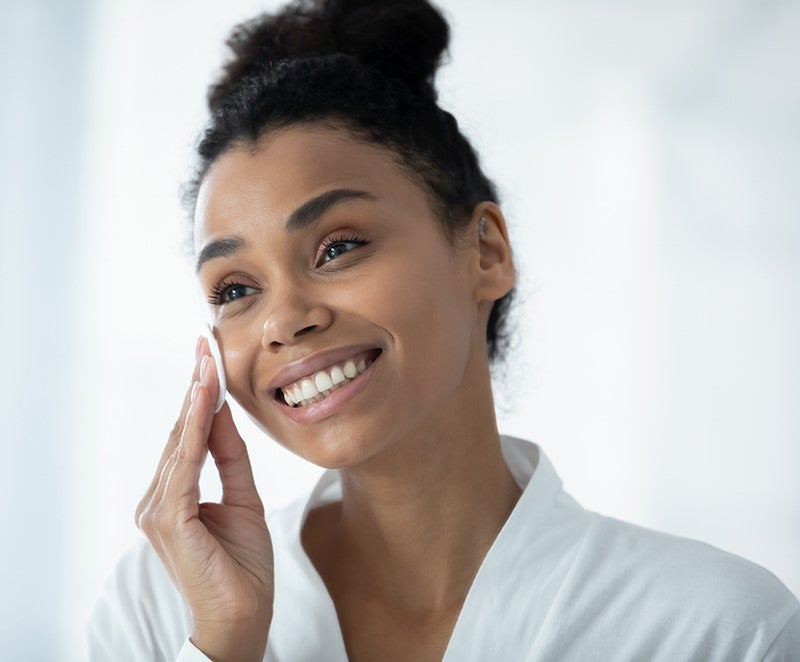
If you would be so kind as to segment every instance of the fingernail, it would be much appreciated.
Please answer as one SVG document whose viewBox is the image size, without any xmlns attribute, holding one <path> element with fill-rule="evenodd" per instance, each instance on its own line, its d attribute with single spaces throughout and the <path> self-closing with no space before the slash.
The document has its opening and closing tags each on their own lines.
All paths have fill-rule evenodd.
<svg viewBox="0 0 800 662">
<path fill-rule="evenodd" d="M 196 399 L 198 390 L 200 383 L 198 382 L 194 382 L 192 387 L 191 398 L 191 402 L 194 403 Z"/>
<path fill-rule="evenodd" d="M 201 344 L 203 339 L 203 335 L 199 335 L 196 344 L 195 352 L 195 356 L 196 360 L 199 360 L 200 356 L 201 348 Z"/>
</svg>

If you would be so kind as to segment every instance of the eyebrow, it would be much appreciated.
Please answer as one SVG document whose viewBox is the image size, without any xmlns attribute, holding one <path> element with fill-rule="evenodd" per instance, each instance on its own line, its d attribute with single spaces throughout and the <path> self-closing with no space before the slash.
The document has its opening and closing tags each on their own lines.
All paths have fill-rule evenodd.
<svg viewBox="0 0 800 662">
<path fill-rule="evenodd" d="M 367 191 L 344 188 L 338 188 L 323 193 L 307 201 L 289 215 L 285 223 L 286 231 L 293 232 L 306 228 L 312 224 L 333 206 L 346 200 L 359 199 L 374 200 L 375 196 Z"/>
<path fill-rule="evenodd" d="M 229 257 L 248 247 L 249 243 L 241 235 L 232 235 L 212 242 L 204 247 L 198 255 L 196 266 L 196 273 L 198 273 L 204 263 L 212 259 L 223 257 Z"/>
<path fill-rule="evenodd" d="M 338 188 L 323 193 L 305 202 L 288 216 L 285 222 L 285 227 L 288 232 L 295 232 L 306 228 L 310 226 L 335 205 L 347 200 L 355 199 L 374 200 L 376 196 L 366 191 L 346 188 Z M 251 245 L 242 235 L 230 235 L 230 236 L 211 242 L 199 252 L 195 270 L 199 272 L 204 263 L 212 259 L 223 257 L 229 257 Z"/>
</svg>

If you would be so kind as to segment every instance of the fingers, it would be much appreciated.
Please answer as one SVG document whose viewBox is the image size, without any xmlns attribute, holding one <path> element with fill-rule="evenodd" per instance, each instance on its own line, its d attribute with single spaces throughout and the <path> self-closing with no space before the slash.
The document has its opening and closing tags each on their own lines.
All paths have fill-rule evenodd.
<svg viewBox="0 0 800 662">
<path fill-rule="evenodd" d="M 247 507 L 263 515 L 264 511 L 262 502 L 258 494 L 247 449 L 234 424 L 229 405 L 225 403 L 219 413 L 215 416 L 210 430 L 208 446 L 217 466 L 222 484 L 223 492 L 222 504 Z"/>
<path fill-rule="evenodd" d="M 170 541 L 176 536 L 185 533 L 187 525 L 198 518 L 199 486 L 199 476 L 208 450 L 207 441 L 213 417 L 213 408 L 208 391 L 201 382 L 194 382 L 183 431 L 176 445 L 160 470 L 157 482 L 146 504 L 144 499 L 138 511 L 137 525 L 147 536 L 159 554 L 170 546 Z"/>
<path fill-rule="evenodd" d="M 168 463 L 171 467 L 163 486 L 163 493 L 160 497 L 161 501 L 175 505 L 175 509 L 184 511 L 187 517 L 196 515 L 199 498 L 199 481 L 200 473 L 208 451 L 208 440 L 213 418 L 213 405 L 207 386 L 209 356 L 202 359 L 201 381 L 194 386 L 183 432 L 179 441 Z"/>
<path fill-rule="evenodd" d="M 199 336 L 196 344 L 195 353 L 195 363 L 191 380 L 190 385 L 186 392 L 178 419 L 174 427 L 180 427 L 182 431 L 183 420 L 191 402 L 192 387 L 194 383 L 200 380 L 200 370 L 202 357 L 210 354 L 208 347 L 207 341 L 203 336 Z"/>
<path fill-rule="evenodd" d="M 254 610 L 249 607 L 272 603 L 273 565 L 270 538 L 263 515 L 264 509 L 256 490 L 249 459 L 244 443 L 237 431 L 227 404 L 215 415 L 216 398 L 219 388 L 216 369 L 206 341 L 202 340 L 198 343 L 191 389 L 186 396 L 177 422 L 166 444 L 153 481 L 137 510 L 137 525 L 144 532 L 174 583 L 189 604 L 193 617 L 201 623 L 212 623 L 221 613 L 228 616 L 245 613 L 250 621 Z M 199 478 L 209 450 L 215 457 L 223 487 L 222 504 L 200 504 Z"/>
<path fill-rule="evenodd" d="M 161 457 L 159 463 L 159 467 L 163 466 L 166 459 L 170 456 L 182 435 L 187 413 L 191 402 L 193 388 L 195 383 L 201 380 L 201 374 L 202 360 L 204 356 L 210 356 L 207 341 L 204 337 L 200 336 L 196 345 L 195 354 L 195 364 L 190 384 L 185 394 L 180 412 Z M 157 472 L 154 484 L 158 477 Z"/>
<path fill-rule="evenodd" d="M 215 360 L 210 353 L 203 356 L 201 363 L 200 376 L 201 374 L 201 382 L 208 391 L 215 410 L 219 394 L 220 385 Z M 207 342 L 205 347 L 208 347 Z"/>
<path fill-rule="evenodd" d="M 190 385 L 185 394 L 180 413 L 173 427 L 158 463 L 158 466 L 151 483 L 137 507 L 135 515 L 137 527 L 141 529 L 140 520 L 143 513 L 149 506 L 153 495 L 160 481 L 166 478 L 167 463 L 179 443 L 185 427 L 187 415 L 191 402 L 194 385 L 201 380 L 201 374 L 202 360 L 204 356 L 210 356 L 207 340 L 203 336 L 199 336 L 195 350 L 195 364 Z"/>
</svg>

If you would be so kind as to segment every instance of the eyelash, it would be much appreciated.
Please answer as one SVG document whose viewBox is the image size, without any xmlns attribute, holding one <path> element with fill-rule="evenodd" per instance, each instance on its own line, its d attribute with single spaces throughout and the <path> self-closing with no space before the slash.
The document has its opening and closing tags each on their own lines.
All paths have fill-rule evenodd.
<svg viewBox="0 0 800 662">
<path fill-rule="evenodd" d="M 353 235 L 340 235 L 338 236 L 332 236 L 325 239 L 322 243 L 322 249 L 320 258 L 324 257 L 329 248 L 338 244 L 351 243 L 360 246 L 366 245 L 368 241 L 360 237 Z M 330 259 L 322 264 L 332 261 Z"/>
<path fill-rule="evenodd" d="M 237 282 L 223 281 L 214 287 L 208 299 L 210 304 L 216 306 L 221 306 L 229 302 L 225 297 L 229 291 L 235 288 L 248 288 L 255 289 L 250 286 Z M 322 249 L 320 257 L 324 257 L 326 253 L 332 246 L 349 243 L 361 246 L 368 244 L 368 241 L 360 237 L 352 235 L 341 235 L 326 238 L 322 243 Z M 337 256 L 321 263 L 326 264 L 339 256 Z"/>
<path fill-rule="evenodd" d="M 229 291 L 235 288 L 253 288 L 242 283 L 224 281 L 214 287 L 207 301 L 212 305 L 219 306 L 232 302 L 225 299 L 225 297 Z"/>
</svg>

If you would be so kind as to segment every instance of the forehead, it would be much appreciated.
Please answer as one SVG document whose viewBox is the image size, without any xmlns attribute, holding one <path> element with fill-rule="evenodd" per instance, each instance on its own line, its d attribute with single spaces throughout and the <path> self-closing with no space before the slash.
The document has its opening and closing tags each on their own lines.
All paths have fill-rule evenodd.
<svg viewBox="0 0 800 662">
<path fill-rule="evenodd" d="M 208 236 L 248 231 L 248 225 L 281 221 L 308 199 L 332 188 L 348 188 L 368 191 L 381 201 L 402 203 L 410 212 L 417 206 L 419 214 L 429 212 L 425 192 L 403 173 L 392 152 L 385 148 L 357 140 L 344 130 L 312 125 L 304 125 L 267 133 L 256 145 L 238 146 L 222 154 L 211 166 L 199 190 L 194 223 L 196 249 Z"/>
</svg>

